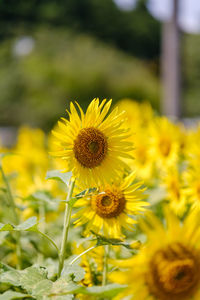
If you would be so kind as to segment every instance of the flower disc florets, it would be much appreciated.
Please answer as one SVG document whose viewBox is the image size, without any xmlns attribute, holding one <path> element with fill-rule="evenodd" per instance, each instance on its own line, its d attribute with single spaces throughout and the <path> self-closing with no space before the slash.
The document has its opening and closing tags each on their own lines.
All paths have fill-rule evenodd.
<svg viewBox="0 0 200 300">
<path fill-rule="evenodd" d="M 74 154 L 76 158 L 83 167 L 89 168 L 93 168 L 101 164 L 101 163 L 104 159 L 107 153 L 108 149 L 108 145 L 107 140 L 103 133 L 99 130 L 97 128 L 89 127 L 90 128 L 85 128 L 81 130 L 80 131 L 74 142 L 74 149 L 73 147 Z"/>
</svg>

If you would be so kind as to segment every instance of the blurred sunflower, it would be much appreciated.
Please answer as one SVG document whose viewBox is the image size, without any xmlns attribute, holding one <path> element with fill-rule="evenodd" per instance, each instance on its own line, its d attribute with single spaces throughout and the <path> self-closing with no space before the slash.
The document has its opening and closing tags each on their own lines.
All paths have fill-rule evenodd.
<svg viewBox="0 0 200 300">
<path fill-rule="evenodd" d="M 127 140 L 129 136 L 128 129 L 123 126 L 124 113 L 118 113 L 118 108 L 115 108 L 108 116 L 107 114 L 111 105 L 111 100 L 106 103 L 106 98 L 99 105 L 99 99 L 94 99 L 90 104 L 85 114 L 84 114 L 77 102 L 76 104 L 80 112 L 80 117 L 73 103 L 70 103 L 69 121 L 63 118 L 58 123 L 59 131 L 53 131 L 53 135 L 55 136 L 55 142 L 57 146 L 57 150 L 51 154 L 60 157 L 66 161 L 67 167 L 67 171 L 72 171 L 73 175 L 88 186 L 96 186 L 103 182 L 110 182 L 117 176 L 123 172 L 128 166 L 123 159 L 132 157 L 129 153 L 132 149 L 132 143 Z"/>
<path fill-rule="evenodd" d="M 141 128 L 136 134 L 132 136 L 132 140 L 134 141 L 134 149 L 133 154 L 135 159 L 131 162 L 130 166 L 131 164 L 132 169 L 136 171 L 138 177 L 146 182 L 148 181 L 152 181 L 153 169 L 153 160 L 151 155 L 150 148 L 149 133 L 148 128 L 146 129 Z"/>
<path fill-rule="evenodd" d="M 200 210 L 200 179 L 199 168 L 199 164 L 195 165 L 190 165 L 190 166 L 186 172 L 184 174 L 186 182 L 186 185 L 185 192 L 188 198 L 188 202 L 192 204 L 192 208 L 194 208 Z"/>
<path fill-rule="evenodd" d="M 143 194 L 145 189 L 138 189 L 142 183 L 140 182 L 132 184 L 135 178 L 135 174 L 131 172 L 131 174 L 122 180 L 111 185 L 107 185 L 104 190 L 104 188 L 99 188 L 98 193 L 91 195 L 93 196 L 86 197 L 76 202 L 75 206 L 81 208 L 73 217 L 78 219 L 73 223 L 77 226 L 86 224 L 85 235 L 89 234 L 91 230 L 97 233 L 103 232 L 104 236 L 110 237 L 119 238 L 123 236 L 121 230 L 121 226 L 129 230 L 132 230 L 132 225 L 138 222 L 129 215 L 137 215 L 146 210 L 143 206 L 147 206 L 148 202 L 142 201 L 147 196 Z"/>
<path fill-rule="evenodd" d="M 166 198 L 169 202 L 169 205 L 175 214 L 182 216 L 185 212 L 187 208 L 186 203 L 187 205 L 185 189 L 184 188 L 184 184 L 182 176 L 176 167 L 173 167 L 166 171 L 168 172 L 163 176 L 161 184 L 162 186 L 163 184 L 166 190 Z"/>
<path fill-rule="evenodd" d="M 180 300 L 188 299 L 200 300 L 200 234 L 199 219 L 193 214 L 188 216 L 182 225 L 176 216 L 167 210 L 165 214 L 167 222 L 166 229 L 163 225 L 160 220 L 156 218 L 153 214 L 149 214 L 147 222 L 143 222 L 141 227 L 146 234 L 148 239 L 146 243 L 139 253 L 131 258 L 113 263 L 125 269 L 111 273 L 109 278 L 119 283 L 128 285 L 127 289 L 121 294 L 114 299 L 124 299 L 123 296 L 129 296 L 129 299 L 152 300 Z"/>
<path fill-rule="evenodd" d="M 151 127 L 150 125 L 151 145 L 151 154 L 155 161 L 158 168 L 162 170 L 167 167 L 175 165 L 178 161 L 179 144 L 178 141 L 178 127 L 169 121 L 166 117 L 160 117 L 153 120 Z"/>
<path fill-rule="evenodd" d="M 130 126 L 132 131 L 135 132 L 139 129 L 143 127 L 147 128 L 148 124 L 152 120 L 153 116 L 153 111 L 151 106 L 148 102 L 138 103 L 138 102 L 131 99 L 126 98 L 121 100 L 117 103 L 120 112 L 121 111 L 125 111 L 127 125 Z"/>
</svg>

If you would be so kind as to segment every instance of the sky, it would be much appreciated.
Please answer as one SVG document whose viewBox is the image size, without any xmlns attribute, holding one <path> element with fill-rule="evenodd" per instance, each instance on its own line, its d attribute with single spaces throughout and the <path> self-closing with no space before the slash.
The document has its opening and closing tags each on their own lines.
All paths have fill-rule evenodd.
<svg viewBox="0 0 200 300">
<path fill-rule="evenodd" d="M 200 33 L 200 0 L 179 0 L 180 1 L 179 20 L 179 24 L 182 30 L 189 33 Z M 156 18 L 162 21 L 170 19 L 170 17 L 172 14 L 173 0 L 148 0 L 148 2 L 147 6 L 151 14 Z M 136 4 L 137 0 L 114 0 L 115 3 L 122 9 L 127 10 L 134 9 L 134 8 Z"/>
</svg>

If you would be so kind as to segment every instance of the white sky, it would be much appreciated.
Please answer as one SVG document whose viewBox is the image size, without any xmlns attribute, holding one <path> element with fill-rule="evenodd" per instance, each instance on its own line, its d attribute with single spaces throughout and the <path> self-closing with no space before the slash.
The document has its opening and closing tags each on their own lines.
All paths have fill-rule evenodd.
<svg viewBox="0 0 200 300">
<path fill-rule="evenodd" d="M 179 0 L 180 1 L 179 22 L 180 26 L 184 31 L 192 33 L 200 33 L 200 0 Z M 173 0 L 148 0 L 148 5 L 147 5 L 150 12 L 154 17 L 160 20 L 165 20 L 169 19 L 172 13 L 172 8 Z M 137 0 L 114 0 L 114 1 L 120 8 L 125 10 L 129 10 L 134 8 Z"/>
</svg>

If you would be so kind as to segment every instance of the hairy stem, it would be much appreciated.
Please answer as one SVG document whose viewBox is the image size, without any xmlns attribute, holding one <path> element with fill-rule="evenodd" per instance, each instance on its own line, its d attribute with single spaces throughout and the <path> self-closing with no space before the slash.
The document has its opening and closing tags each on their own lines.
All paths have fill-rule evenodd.
<svg viewBox="0 0 200 300">
<path fill-rule="evenodd" d="M 69 202 L 71 200 L 74 187 L 75 183 L 75 179 L 71 179 L 70 183 L 67 197 L 67 201 L 65 210 L 64 221 L 63 233 L 61 247 L 59 258 L 59 262 L 58 277 L 59 278 L 61 274 L 64 264 L 65 257 L 66 253 L 66 249 L 68 234 L 70 223 L 72 207 Z"/>
<path fill-rule="evenodd" d="M 103 263 L 103 267 L 102 286 L 106 285 L 107 283 L 107 268 L 108 270 L 107 262 L 109 249 L 109 245 L 106 245 L 105 248 L 104 259 Z"/>
<path fill-rule="evenodd" d="M 17 225 L 21 222 L 20 221 L 17 211 L 17 208 L 15 204 L 14 198 L 12 194 L 11 188 L 8 180 L 4 172 L 2 165 L 0 165 L 0 169 L 2 176 L 2 178 L 5 184 L 7 192 L 7 197 L 10 207 L 12 208 L 13 214 L 15 221 L 15 225 Z M 20 269 L 21 267 L 21 251 L 20 236 L 20 232 L 16 232 L 15 235 L 16 242 L 16 246 L 17 264 L 17 268 Z"/>
</svg>

